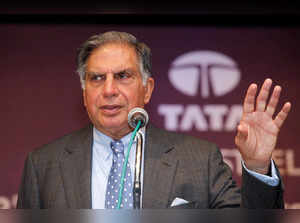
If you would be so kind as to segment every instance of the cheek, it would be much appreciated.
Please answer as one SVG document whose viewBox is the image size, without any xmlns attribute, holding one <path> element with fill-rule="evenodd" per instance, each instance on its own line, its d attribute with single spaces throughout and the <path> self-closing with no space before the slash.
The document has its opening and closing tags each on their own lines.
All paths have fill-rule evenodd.
<svg viewBox="0 0 300 223">
<path fill-rule="evenodd" d="M 97 94 L 94 94 L 89 92 L 85 94 L 85 105 L 87 108 L 91 110 L 92 109 L 96 108 L 97 104 Z"/>
</svg>

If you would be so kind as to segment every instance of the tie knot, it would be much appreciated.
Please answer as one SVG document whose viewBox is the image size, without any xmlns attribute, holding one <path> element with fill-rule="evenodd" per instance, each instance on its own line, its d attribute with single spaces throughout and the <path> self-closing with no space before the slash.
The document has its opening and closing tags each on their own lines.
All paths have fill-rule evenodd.
<svg viewBox="0 0 300 223">
<path fill-rule="evenodd" d="M 116 154 L 121 153 L 123 154 L 124 152 L 124 143 L 123 145 L 122 141 L 112 141 L 111 144 L 111 148 Z"/>
</svg>

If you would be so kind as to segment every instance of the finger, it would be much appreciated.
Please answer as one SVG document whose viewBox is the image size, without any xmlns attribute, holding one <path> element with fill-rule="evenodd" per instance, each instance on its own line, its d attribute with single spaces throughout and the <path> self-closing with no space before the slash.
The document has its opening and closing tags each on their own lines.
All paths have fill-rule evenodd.
<svg viewBox="0 0 300 223">
<path fill-rule="evenodd" d="M 288 103 L 285 103 L 283 107 L 280 112 L 279 112 L 274 120 L 275 125 L 279 128 L 280 128 L 286 119 L 290 110 L 291 110 L 291 103 L 287 102 Z"/>
<path fill-rule="evenodd" d="M 279 100 L 280 95 L 281 91 L 281 87 L 279 86 L 275 86 L 275 87 L 272 94 L 268 105 L 267 104 L 266 113 L 272 117 L 274 113 Z"/>
<path fill-rule="evenodd" d="M 255 84 L 251 84 L 248 89 L 244 100 L 243 111 L 243 112 L 248 113 L 253 112 L 254 110 L 255 97 L 256 95 L 257 89 L 257 85 Z"/>
<path fill-rule="evenodd" d="M 265 111 L 266 107 L 266 102 L 268 98 L 270 89 L 272 84 L 272 80 L 268 78 L 268 79 L 265 80 L 258 95 L 256 103 L 256 111 L 261 111 L 261 112 Z"/>
</svg>

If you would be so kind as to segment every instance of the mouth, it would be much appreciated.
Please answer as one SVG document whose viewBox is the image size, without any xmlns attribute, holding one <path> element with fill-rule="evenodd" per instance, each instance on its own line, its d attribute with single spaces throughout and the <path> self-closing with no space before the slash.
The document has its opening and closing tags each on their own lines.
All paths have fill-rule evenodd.
<svg viewBox="0 0 300 223">
<path fill-rule="evenodd" d="M 101 106 L 100 108 L 104 113 L 105 114 L 109 115 L 113 115 L 119 112 L 122 107 L 123 106 L 117 105 L 103 105 L 105 106 Z"/>
</svg>

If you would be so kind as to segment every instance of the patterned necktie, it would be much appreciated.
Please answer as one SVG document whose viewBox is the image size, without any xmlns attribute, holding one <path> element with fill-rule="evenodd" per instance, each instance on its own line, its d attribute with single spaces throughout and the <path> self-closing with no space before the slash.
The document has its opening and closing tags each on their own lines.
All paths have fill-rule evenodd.
<svg viewBox="0 0 300 223">
<path fill-rule="evenodd" d="M 105 205 L 105 209 L 116 209 L 118 204 L 119 192 L 121 182 L 121 178 L 124 160 L 125 160 L 124 155 L 124 146 L 122 141 L 112 141 L 111 144 L 111 148 L 113 152 L 113 160 L 112 165 L 108 179 L 106 192 Z M 124 182 L 124 187 L 121 205 L 120 204 L 120 208 L 125 209 L 133 209 L 133 198 L 132 193 L 133 189 L 131 171 L 129 163 L 128 162 Z"/>
</svg>

